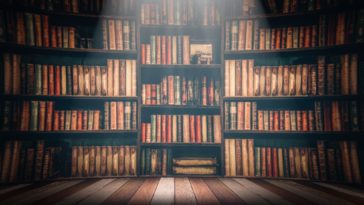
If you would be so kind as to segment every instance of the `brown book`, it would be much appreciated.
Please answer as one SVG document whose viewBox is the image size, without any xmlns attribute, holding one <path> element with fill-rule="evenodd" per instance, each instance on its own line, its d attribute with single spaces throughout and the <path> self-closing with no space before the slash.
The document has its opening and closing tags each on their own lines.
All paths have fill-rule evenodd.
<svg viewBox="0 0 364 205">
<path fill-rule="evenodd" d="M 102 68 L 101 66 L 101 82 L 102 80 L 101 85 L 101 95 L 104 96 L 108 95 L 108 73 L 107 75 L 108 71 L 107 68 L 103 66 Z"/>
<path fill-rule="evenodd" d="M 361 184 L 361 176 L 360 172 L 359 161 L 357 147 L 357 142 L 353 141 L 351 141 L 349 142 L 350 148 L 349 147 L 350 151 L 351 166 L 353 178 L 354 183 L 359 184 Z"/>
<path fill-rule="evenodd" d="M 242 60 L 241 63 L 241 78 L 239 78 L 239 81 L 235 81 L 237 87 L 241 87 L 240 88 L 239 92 L 236 92 L 236 95 L 239 96 L 239 95 L 246 96 L 248 95 L 248 61 L 246 60 Z M 236 65 L 240 66 L 240 61 L 236 61 Z M 235 74 L 236 76 L 240 75 L 240 73 L 236 72 Z"/>
<path fill-rule="evenodd" d="M 231 176 L 230 167 L 230 149 L 229 151 L 230 146 L 228 145 L 230 145 L 230 141 L 234 139 L 225 139 L 224 142 L 224 157 L 225 161 L 224 159 L 225 171 L 225 176 Z"/>
<path fill-rule="evenodd" d="M 183 64 L 190 64 L 190 41 L 189 36 L 185 35 L 183 37 Z"/>
<path fill-rule="evenodd" d="M 313 149 L 310 149 L 310 161 L 311 165 L 310 166 L 311 174 L 311 178 L 317 180 L 319 180 L 319 169 L 318 160 L 317 151 L 314 147 Z"/>
<path fill-rule="evenodd" d="M 278 175 L 279 177 L 283 177 L 285 176 L 284 172 L 285 174 L 284 165 L 283 148 L 279 147 L 278 149 L 277 147 L 277 153 L 278 157 L 277 155 L 278 161 Z"/>
<path fill-rule="evenodd" d="M 295 80 L 295 95 L 302 95 L 302 65 L 298 65 L 296 66 L 296 70 L 295 75 L 296 73 Z"/>
<path fill-rule="evenodd" d="M 106 78 L 107 84 L 107 96 L 113 96 L 114 91 L 113 93 L 114 84 L 113 80 L 114 78 L 113 73 L 114 75 L 113 68 L 114 68 L 113 65 L 113 61 L 112 59 L 108 59 L 107 62 L 107 80 Z"/>
<path fill-rule="evenodd" d="M 78 146 L 77 149 L 78 150 L 77 153 L 78 151 L 77 156 L 77 170 L 78 176 L 82 176 L 83 174 L 84 159 L 83 159 L 84 157 L 83 148 L 82 146 Z"/>
<path fill-rule="evenodd" d="M 254 140 L 252 139 L 248 139 L 248 152 L 249 168 L 249 176 L 254 176 L 255 172 L 254 157 Z"/>
<path fill-rule="evenodd" d="M 350 162 L 350 153 L 348 141 L 339 141 L 340 149 L 342 156 L 343 169 L 344 173 L 344 178 L 346 182 L 351 183 L 353 182 L 353 177 Z"/>
<path fill-rule="evenodd" d="M 278 148 L 274 147 L 272 149 L 272 165 L 273 169 L 272 174 L 273 177 L 278 177 L 278 156 L 277 149 Z"/>
<path fill-rule="evenodd" d="M 95 66 L 95 95 L 99 96 L 100 94 L 101 96 L 102 81 L 101 70 L 100 66 Z"/>
<path fill-rule="evenodd" d="M 95 149 L 95 171 L 94 175 L 97 176 L 101 176 L 101 148 L 100 146 L 96 146 Z"/>
<path fill-rule="evenodd" d="M 108 22 L 108 35 L 109 33 L 108 40 L 109 40 L 108 42 L 110 51 L 111 50 L 116 50 L 115 32 L 115 20 L 111 19 L 109 19 Z"/>
<path fill-rule="evenodd" d="M 119 66 L 120 68 L 119 62 L 121 62 L 117 59 L 114 59 L 113 64 L 114 68 L 113 69 L 113 96 L 119 96 L 119 82 L 120 84 L 119 77 L 119 70 L 120 72 Z"/>
<path fill-rule="evenodd" d="M 267 162 L 266 147 L 261 147 L 261 173 L 262 177 L 266 177 L 267 175 Z"/>
<path fill-rule="evenodd" d="M 113 161 L 113 147 L 111 146 L 106 146 L 107 151 L 106 160 L 106 174 L 107 176 L 111 176 L 112 175 Z"/>
<path fill-rule="evenodd" d="M 125 161 L 124 163 L 125 159 L 125 150 L 124 146 L 120 146 L 119 149 L 119 153 L 118 160 L 119 158 L 118 166 L 119 164 L 118 171 L 119 175 L 124 175 L 125 167 L 124 165 Z"/>
<path fill-rule="evenodd" d="M 94 176 L 95 174 L 95 167 L 96 169 L 95 164 L 95 146 L 91 146 L 87 149 L 89 149 L 89 176 Z"/>
<path fill-rule="evenodd" d="M 83 176 L 85 177 L 89 176 L 89 149 L 86 145 L 84 148 L 83 146 L 83 155 L 84 153 L 83 160 Z"/>
<path fill-rule="evenodd" d="M 9 182 L 14 182 L 18 179 L 17 178 L 19 167 L 20 159 L 21 145 L 21 141 L 17 140 L 14 142 L 12 153 L 12 156 L 10 169 Z"/>
<path fill-rule="evenodd" d="M 320 174 L 320 180 L 325 181 L 327 180 L 326 161 L 325 145 L 324 141 L 320 140 L 318 141 L 317 142 L 317 146 L 318 158 L 318 162 Z"/>
<path fill-rule="evenodd" d="M 302 148 L 300 149 L 301 155 L 301 163 L 302 177 L 305 178 L 309 178 L 309 156 L 308 149 L 306 148 Z"/>
<path fill-rule="evenodd" d="M 246 71 L 246 60 L 244 60 L 245 62 L 245 70 L 243 71 L 242 68 L 242 63 L 240 61 L 236 61 L 235 64 L 235 84 L 236 84 L 235 88 L 235 92 L 236 96 L 241 96 L 242 94 L 242 83 L 244 79 L 245 76 L 246 79 L 246 73 L 245 74 L 242 72 L 247 72 Z M 245 85 L 247 84 L 245 83 L 244 83 Z"/>
<path fill-rule="evenodd" d="M 236 171 L 237 175 L 242 175 L 242 147 L 241 140 L 237 139 L 235 139 L 235 144 L 236 160 Z"/>
<path fill-rule="evenodd" d="M 50 101 L 47 101 L 46 104 L 46 110 L 47 108 L 46 115 L 46 122 L 45 129 L 46 131 L 50 131 L 52 130 L 52 126 L 53 114 L 54 110 L 53 108 L 54 102 Z"/>
<path fill-rule="evenodd" d="M 136 148 L 135 146 L 131 146 L 130 149 L 130 175 L 135 176 L 137 173 L 136 166 L 137 168 L 136 153 Z M 167 155 L 167 153 L 165 149 L 163 150 L 164 152 L 162 153 L 165 153 L 165 159 Z M 164 167 L 165 172 L 166 172 L 166 167 Z M 164 163 L 165 165 L 167 164 L 165 163 Z M 163 175 L 165 176 L 167 174 Z"/>
<path fill-rule="evenodd" d="M 230 160 L 229 158 L 230 166 L 229 164 L 230 174 L 232 176 L 236 176 L 236 157 L 235 144 L 235 140 L 230 140 L 229 143 L 229 150 L 230 154 L 229 152 Z"/>
<path fill-rule="evenodd" d="M 130 167 L 131 162 L 130 147 L 131 146 L 125 146 L 125 151 L 124 149 L 125 153 L 124 165 L 125 171 L 125 175 L 130 175 L 130 169 L 131 165 Z"/>
<path fill-rule="evenodd" d="M 266 91 L 266 84 L 265 86 L 266 82 L 266 68 L 265 66 L 261 66 L 260 69 L 259 85 L 259 90 L 260 96 L 265 96 L 266 94 L 265 89 Z"/>
<path fill-rule="evenodd" d="M 122 27 L 123 29 L 122 21 L 123 20 L 115 20 L 115 38 L 116 50 L 123 50 L 123 34 Z M 112 39 L 111 37 L 110 39 Z"/>
<path fill-rule="evenodd" d="M 267 175 L 268 177 L 272 177 L 273 175 L 273 168 L 272 153 L 272 149 L 271 147 L 267 147 L 266 150 L 266 165 L 267 169 L 266 167 Z"/>
<path fill-rule="evenodd" d="M 244 119 L 245 119 L 244 123 L 245 127 L 244 126 L 245 130 L 251 130 L 251 102 L 245 102 L 245 112 L 244 110 L 245 115 Z"/>
<path fill-rule="evenodd" d="M 107 174 L 107 148 L 106 146 L 102 146 L 101 149 L 100 165 L 100 176 L 106 176 Z"/>
<path fill-rule="evenodd" d="M 78 175 L 77 171 L 78 165 L 77 166 L 78 160 L 78 147 L 76 146 L 72 146 L 72 152 L 71 157 L 72 161 L 71 165 L 72 163 L 71 170 L 71 175 L 72 177 L 76 177 Z"/>
<path fill-rule="evenodd" d="M 78 94 L 80 95 L 84 95 L 85 93 L 85 86 L 84 73 L 84 69 L 82 65 L 78 65 L 77 68 L 78 66 L 77 72 L 78 70 Z"/>
<path fill-rule="evenodd" d="M 292 177 L 297 177 L 296 171 L 295 160 L 296 156 L 295 158 L 295 152 L 293 147 L 290 147 L 288 151 L 289 159 L 289 176 Z"/>
<path fill-rule="evenodd" d="M 245 176 L 249 176 L 250 172 L 249 174 L 249 155 L 248 140 L 246 139 L 242 139 L 241 142 L 242 162 L 242 175 Z"/>
<path fill-rule="evenodd" d="M 245 20 L 241 20 L 239 21 L 238 38 L 238 50 L 245 50 L 246 36 L 246 22 Z"/>
</svg>

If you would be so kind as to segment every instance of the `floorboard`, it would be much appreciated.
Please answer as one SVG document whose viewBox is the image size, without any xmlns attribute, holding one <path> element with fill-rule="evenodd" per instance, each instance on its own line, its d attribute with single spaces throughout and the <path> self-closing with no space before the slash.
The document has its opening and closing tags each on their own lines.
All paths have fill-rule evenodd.
<svg viewBox="0 0 364 205">
<path fill-rule="evenodd" d="M 155 204 L 159 205 L 170 204 L 183 205 L 188 204 L 197 205 L 210 205 L 227 204 L 252 205 L 256 204 L 263 205 L 304 205 L 308 204 L 333 205 L 347 205 L 364 204 L 364 188 L 358 185 L 352 186 L 348 185 L 306 181 L 300 180 L 287 180 L 247 178 L 188 177 L 174 177 L 126 178 L 84 179 L 73 179 L 49 182 L 40 182 L 29 184 L 7 185 L 0 188 L 0 204 L 61 205 L 107 205 L 136 204 L 141 205 L 148 204 Z"/>
<path fill-rule="evenodd" d="M 175 204 L 178 205 L 182 205 L 186 204 L 195 205 L 197 204 L 196 198 L 192 188 L 189 180 L 185 177 L 181 178 L 175 178 Z"/>
</svg>

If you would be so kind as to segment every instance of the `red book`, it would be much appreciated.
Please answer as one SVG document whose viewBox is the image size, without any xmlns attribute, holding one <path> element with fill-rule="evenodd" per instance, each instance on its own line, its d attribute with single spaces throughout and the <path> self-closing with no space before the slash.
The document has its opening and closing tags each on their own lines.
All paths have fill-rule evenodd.
<svg viewBox="0 0 364 205">
<path fill-rule="evenodd" d="M 146 123 L 142 123 L 142 132 L 141 136 L 142 138 L 142 142 L 145 143 L 146 141 Z"/>
<path fill-rule="evenodd" d="M 273 149 L 273 175 L 274 177 L 278 177 L 278 160 L 277 149 L 275 146 Z"/>
<path fill-rule="evenodd" d="M 274 121 L 273 119 L 274 127 L 274 131 L 279 131 L 279 111 L 275 111 L 273 112 L 274 114 Z"/>
<path fill-rule="evenodd" d="M 61 94 L 61 69 L 59 65 L 57 65 L 55 71 L 55 95 L 58 96 Z"/>
<path fill-rule="evenodd" d="M 267 158 L 266 156 L 267 162 L 267 175 L 268 177 L 272 177 L 273 175 L 272 162 L 272 158 L 271 147 L 267 147 L 266 150 Z"/>
<path fill-rule="evenodd" d="M 47 105 L 46 108 L 47 106 L 46 122 L 46 131 L 51 131 L 52 129 L 53 109 L 53 102 L 51 101 L 47 101 Z"/>
<path fill-rule="evenodd" d="M 168 115 L 167 120 L 168 125 L 167 126 L 167 132 L 168 130 L 167 137 L 167 143 L 171 143 L 172 141 L 172 115 Z"/>
<path fill-rule="evenodd" d="M 80 109 L 77 113 L 77 128 L 75 129 L 80 130 L 82 130 L 82 123 L 83 117 L 82 116 L 82 112 Z"/>
<path fill-rule="evenodd" d="M 166 51 L 167 55 L 167 64 L 172 64 L 172 38 L 173 37 L 169 36 L 167 38 L 167 47 Z"/>
<path fill-rule="evenodd" d="M 52 48 L 56 48 L 57 46 L 57 31 L 55 26 L 51 26 L 51 46 Z"/>
<path fill-rule="evenodd" d="M 196 143 L 200 143 L 202 142 L 201 131 L 201 115 L 197 115 L 195 116 L 196 134 Z"/>
<path fill-rule="evenodd" d="M 145 44 L 141 44 L 141 64 L 146 64 L 146 45 Z"/>
<path fill-rule="evenodd" d="M 59 129 L 59 119 L 60 121 L 59 111 L 54 111 L 53 118 L 53 131 L 58 131 Z"/>
<path fill-rule="evenodd" d="M 214 81 L 211 77 L 208 89 L 208 96 L 209 100 L 208 105 L 214 105 L 215 93 L 214 94 L 215 90 Z"/>
<path fill-rule="evenodd" d="M 189 125 L 190 129 L 190 143 L 195 143 L 196 139 L 195 132 L 195 116 L 193 115 L 188 116 L 190 117 L 189 123 L 190 121 L 190 127 Z"/>
<path fill-rule="evenodd" d="M 65 111 L 59 111 L 59 130 L 65 130 Z"/>
<path fill-rule="evenodd" d="M 85 111 L 83 111 L 82 118 L 82 130 L 87 130 L 88 122 L 88 113 L 85 109 Z"/>
<path fill-rule="evenodd" d="M 43 38 L 43 47 L 49 47 L 49 28 L 48 17 L 49 16 L 45 15 L 40 16 L 42 17 L 42 21 L 43 31 L 42 30 Z"/>
<path fill-rule="evenodd" d="M 167 48 L 166 41 L 166 37 L 165 35 L 161 37 L 162 39 L 161 38 L 162 44 L 161 42 L 162 46 L 162 50 L 161 48 L 162 52 L 161 54 L 162 62 L 160 63 L 165 64 L 167 63 L 166 57 L 167 59 L 166 50 L 166 46 Z"/>
<path fill-rule="evenodd" d="M 49 95 L 54 95 L 55 91 L 54 84 L 55 83 L 54 78 L 54 66 L 52 65 L 48 65 L 48 78 L 49 76 L 48 83 L 49 83 L 48 87 Z"/>
<path fill-rule="evenodd" d="M 166 115 L 162 115 L 161 125 L 162 127 L 162 143 L 166 143 L 167 135 L 167 118 L 166 120 L 167 116 Z"/>
<path fill-rule="evenodd" d="M 266 149 L 267 148 L 263 147 L 261 149 L 261 173 L 262 177 L 266 177 L 267 175 L 267 163 L 265 162 L 267 162 L 266 158 L 267 160 L 266 155 Z"/>
</svg>

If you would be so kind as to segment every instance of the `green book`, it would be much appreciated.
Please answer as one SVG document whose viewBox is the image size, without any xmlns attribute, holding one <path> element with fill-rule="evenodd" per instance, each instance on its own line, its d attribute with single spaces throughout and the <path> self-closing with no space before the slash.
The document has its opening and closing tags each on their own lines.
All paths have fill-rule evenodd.
<svg viewBox="0 0 364 205">
<path fill-rule="evenodd" d="M 182 115 L 178 115 L 177 118 L 177 142 L 182 142 L 183 138 L 182 134 L 183 126 L 183 120 Z"/>
<path fill-rule="evenodd" d="M 32 131 L 37 131 L 38 129 L 38 108 L 39 102 L 37 101 L 31 101 L 31 112 L 30 129 Z"/>
<path fill-rule="evenodd" d="M 9 130 L 10 128 L 10 117 L 12 112 L 11 109 L 12 111 L 11 107 L 12 103 L 13 102 L 7 101 L 4 102 L 3 115 L 4 113 L 3 117 L 2 126 L 2 130 Z"/>
<path fill-rule="evenodd" d="M 132 50 L 136 50 L 136 32 L 135 32 L 136 30 L 135 21 L 130 21 L 130 49 Z"/>
<path fill-rule="evenodd" d="M 208 115 L 207 118 L 207 142 L 213 142 L 214 138 L 213 140 L 213 122 L 212 117 L 213 117 L 212 115 Z"/>
<path fill-rule="evenodd" d="M 41 95 L 42 91 L 42 65 L 38 64 L 36 64 L 35 71 L 35 95 Z"/>
<path fill-rule="evenodd" d="M 156 115 L 151 115 L 151 142 L 156 142 Z"/>
<path fill-rule="evenodd" d="M 124 50 L 130 50 L 130 29 L 129 20 L 124 20 L 123 23 L 123 46 Z"/>
<path fill-rule="evenodd" d="M 68 31 L 68 27 L 62 27 L 63 33 L 63 48 L 68 48 L 69 40 Z"/>
<path fill-rule="evenodd" d="M 71 126 L 71 110 L 67 110 L 65 114 L 65 130 L 70 130 Z"/>
<path fill-rule="evenodd" d="M 25 13 L 26 30 L 26 41 L 27 45 L 34 46 L 35 46 L 35 39 L 34 28 L 34 24 L 33 15 L 29 13 Z"/>
<path fill-rule="evenodd" d="M 132 102 L 132 129 L 137 129 L 137 104 L 136 102 Z"/>
<path fill-rule="evenodd" d="M 183 62 L 183 50 L 182 45 L 183 47 L 183 43 L 182 38 L 184 37 L 180 35 L 178 36 L 177 37 L 177 64 L 182 64 Z"/>
<path fill-rule="evenodd" d="M 125 122 L 123 123 L 125 123 L 124 127 L 126 130 L 130 130 L 131 128 L 131 102 L 125 102 L 124 105 L 125 105 L 124 110 L 125 117 L 124 118 Z"/>
<path fill-rule="evenodd" d="M 146 148 L 145 151 L 145 163 L 146 161 L 145 168 L 145 173 L 146 175 L 150 175 L 151 173 L 151 152 L 150 148 Z"/>
<path fill-rule="evenodd" d="M 150 51 L 150 63 L 152 64 L 156 64 L 156 36 L 152 35 L 150 38 L 150 48 L 151 46 Z"/>
<path fill-rule="evenodd" d="M 181 105 L 180 84 L 180 76 L 174 76 L 174 81 L 173 79 L 174 85 L 174 96 L 175 94 L 174 99 L 175 105 Z"/>
<path fill-rule="evenodd" d="M 261 155 L 260 151 L 261 153 L 260 147 L 255 147 L 255 176 L 261 176 Z"/>
<path fill-rule="evenodd" d="M 145 156 L 145 149 L 142 149 L 141 152 L 141 158 L 140 156 L 141 160 L 141 170 L 140 168 L 141 172 L 141 175 L 145 175 L 146 171 L 145 173 L 146 170 L 144 169 L 146 168 L 145 163 L 146 163 Z"/>
<path fill-rule="evenodd" d="M 289 177 L 289 170 L 290 168 L 288 154 L 288 150 L 287 148 L 283 148 L 283 152 L 284 166 L 284 175 L 285 177 Z"/>
<path fill-rule="evenodd" d="M 67 76 L 66 75 L 67 80 L 66 84 L 66 88 L 67 92 L 66 90 L 67 95 L 72 95 L 72 87 L 73 89 L 72 82 L 72 66 L 67 66 L 66 74 Z"/>
</svg>

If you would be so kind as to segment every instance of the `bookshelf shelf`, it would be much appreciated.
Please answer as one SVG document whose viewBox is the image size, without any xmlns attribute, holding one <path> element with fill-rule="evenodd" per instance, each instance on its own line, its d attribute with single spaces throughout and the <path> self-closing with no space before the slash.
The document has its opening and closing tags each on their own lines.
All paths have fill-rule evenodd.
<svg viewBox="0 0 364 205">
<path fill-rule="evenodd" d="M 356 43 L 354 44 L 338 45 L 322 47 L 308 48 L 298 48 L 286 49 L 266 50 L 262 50 L 240 51 L 225 51 L 224 54 L 225 58 L 228 59 L 242 58 L 245 59 L 252 58 L 256 58 L 264 56 L 273 56 L 277 55 L 281 56 L 285 56 L 310 55 L 318 55 L 330 53 L 331 54 L 338 54 L 348 52 L 362 52 L 364 48 L 364 43 Z"/>
<path fill-rule="evenodd" d="M 343 6 L 339 8 L 323 9 L 310 11 L 287 13 L 266 14 L 261 14 L 245 16 L 231 16 L 224 18 L 227 20 L 247 20 L 251 19 L 258 20 L 279 20 L 287 18 L 292 19 L 298 19 L 310 17 L 315 16 L 331 14 L 339 12 L 351 11 L 354 9 L 358 9 L 363 7 L 363 5 L 359 5 L 355 6 Z"/>
<path fill-rule="evenodd" d="M 182 65 L 184 64 L 174 65 L 156 64 L 144 64 L 140 65 L 141 69 L 146 70 L 161 71 L 161 72 L 167 70 L 178 70 L 197 71 L 219 71 L 221 67 L 221 64 L 198 64 L 194 64 Z"/>
<path fill-rule="evenodd" d="M 264 96 L 244 97 L 239 96 L 237 97 L 223 97 L 224 102 L 225 101 L 304 101 L 325 100 L 363 100 L 364 96 L 360 95 L 333 95 L 313 96 L 308 95 L 304 96 Z"/>
<path fill-rule="evenodd" d="M 72 139 L 85 138 L 83 139 L 92 138 L 120 138 L 124 139 L 131 138 L 135 139 L 137 135 L 137 130 L 92 130 L 78 131 L 74 131 L 68 130 L 70 131 L 0 131 L 0 139 L 36 139 L 40 138 L 50 140 Z"/>
<path fill-rule="evenodd" d="M 142 110 L 152 110 L 156 111 L 161 110 L 170 110 L 170 109 L 182 111 L 192 110 L 209 111 L 218 111 L 220 108 L 220 106 L 209 106 L 191 105 L 141 105 Z"/>
<path fill-rule="evenodd" d="M 209 26 L 195 25 L 141 25 L 140 27 L 140 31 L 144 33 L 156 33 L 171 34 L 175 33 L 186 34 L 202 34 L 210 36 L 219 36 L 221 27 L 220 25 Z"/>
<path fill-rule="evenodd" d="M 165 148 L 182 147 L 207 147 L 220 148 L 221 146 L 221 144 L 213 143 L 141 143 L 141 146 L 144 147 L 148 147 Z"/>
<path fill-rule="evenodd" d="M 96 102 L 105 101 L 137 101 L 139 97 L 135 97 L 115 96 L 79 96 L 71 95 L 59 96 L 39 95 L 0 95 L 0 101 L 9 100 L 42 100 L 63 101 L 74 102 L 83 101 L 87 101 L 88 103 L 92 103 L 92 101 L 98 101 Z"/>
<path fill-rule="evenodd" d="M 4 51 L 9 52 L 22 53 L 22 54 L 26 53 L 41 54 L 47 55 L 51 54 L 56 55 L 69 55 L 73 56 L 75 55 L 80 56 L 84 56 L 91 57 L 88 55 L 94 55 L 98 57 L 102 56 L 103 57 L 107 57 L 130 58 L 136 58 L 137 52 L 135 51 L 119 51 L 100 49 L 92 48 L 94 49 L 68 48 L 51 48 L 31 46 L 15 44 L 16 43 L 0 43 L 0 49 L 3 53 Z"/>
<path fill-rule="evenodd" d="M 96 23 L 99 19 L 108 18 L 117 19 L 130 20 L 134 20 L 137 18 L 134 16 L 128 16 L 112 15 L 96 14 L 80 13 L 76 13 L 57 11 L 53 11 L 37 8 L 31 8 L 23 6 L 17 5 L 18 6 L 8 5 L 0 5 L 3 9 L 19 11 L 46 15 L 55 17 L 56 18 L 62 18 L 65 20 L 80 20 L 78 19 L 87 20 L 94 20 Z"/>
<path fill-rule="evenodd" d="M 308 132 L 302 131 L 255 131 L 235 130 L 224 130 L 224 138 L 243 138 L 266 139 L 274 139 L 278 138 L 289 139 L 336 139 L 347 140 L 349 139 L 362 140 L 364 133 L 362 132 L 341 132 L 307 131 Z"/>
</svg>

